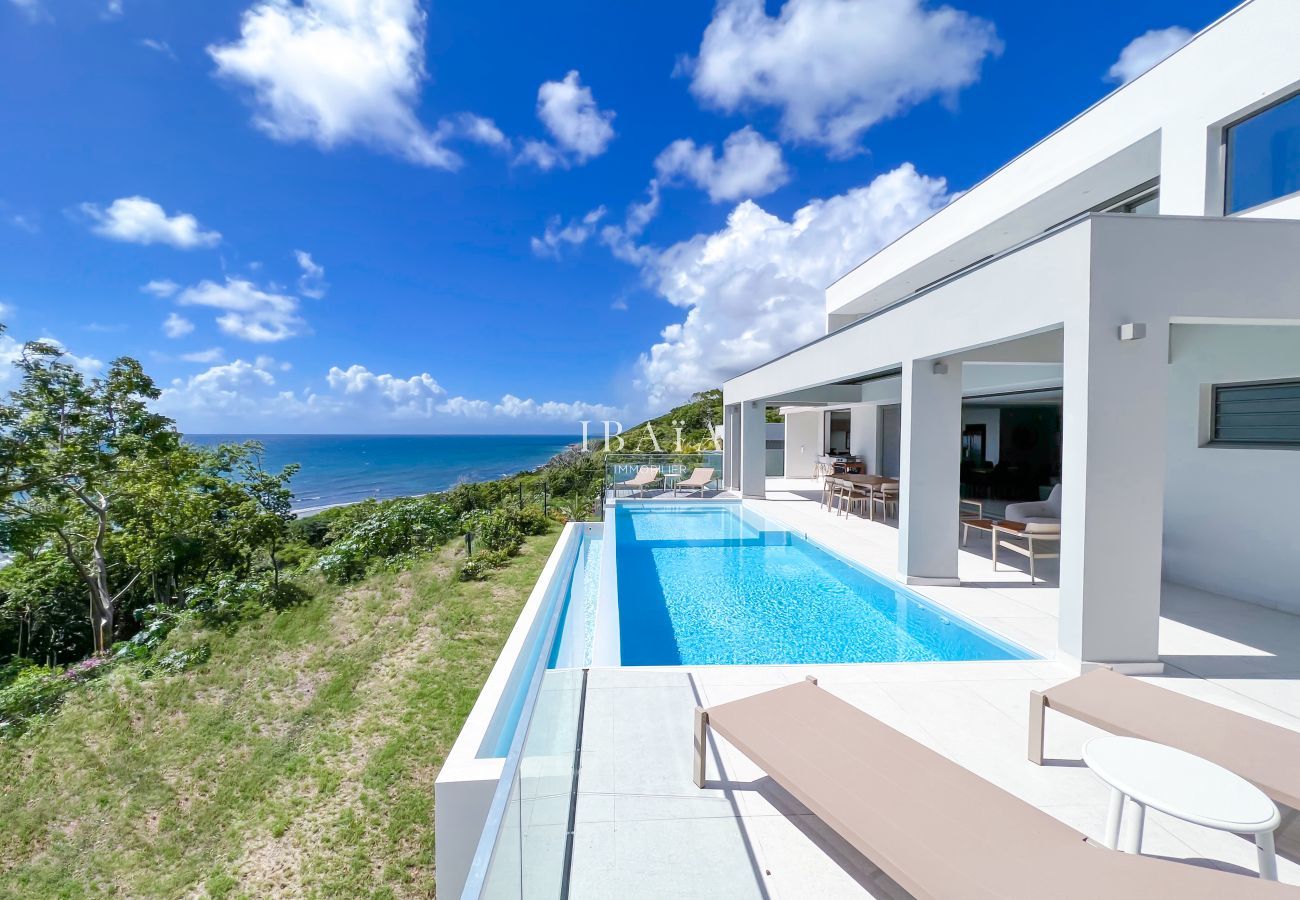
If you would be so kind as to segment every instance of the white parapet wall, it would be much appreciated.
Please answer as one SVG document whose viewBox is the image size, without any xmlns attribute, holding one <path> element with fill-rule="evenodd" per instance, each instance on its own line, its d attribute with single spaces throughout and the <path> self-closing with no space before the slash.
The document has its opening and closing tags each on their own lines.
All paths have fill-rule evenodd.
<svg viewBox="0 0 1300 900">
<path fill-rule="evenodd" d="M 440 897 L 460 898 L 506 762 L 505 755 L 492 746 L 502 728 L 511 728 L 511 708 L 528 689 L 538 665 L 545 667 L 547 659 L 538 653 L 555 621 L 556 605 L 563 602 L 585 531 L 592 527 L 584 523 L 569 523 L 564 529 L 440 771 L 435 784 L 435 813 L 437 892 Z"/>
</svg>

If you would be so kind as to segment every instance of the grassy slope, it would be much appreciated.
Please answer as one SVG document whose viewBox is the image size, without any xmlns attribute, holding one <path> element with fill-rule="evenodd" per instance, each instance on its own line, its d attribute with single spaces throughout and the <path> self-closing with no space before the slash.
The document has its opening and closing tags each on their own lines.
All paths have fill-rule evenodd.
<svg viewBox="0 0 1300 900">
<path fill-rule="evenodd" d="M 434 888 L 433 783 L 440 765 L 557 538 L 556 534 L 530 539 L 519 557 L 485 583 L 453 582 L 447 559 L 425 561 L 400 574 L 377 576 L 352 589 L 328 591 L 304 606 L 247 625 L 233 634 L 207 635 L 213 650 L 210 661 L 186 674 L 142 680 L 126 668 L 76 693 L 58 717 L 0 751 L 0 897 L 88 896 L 301 896 L 430 897 Z"/>
</svg>

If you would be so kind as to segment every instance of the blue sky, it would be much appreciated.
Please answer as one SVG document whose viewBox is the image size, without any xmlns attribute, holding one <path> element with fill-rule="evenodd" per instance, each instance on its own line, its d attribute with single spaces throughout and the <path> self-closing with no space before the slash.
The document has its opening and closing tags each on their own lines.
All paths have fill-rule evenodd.
<svg viewBox="0 0 1300 900">
<path fill-rule="evenodd" d="M 57 339 L 89 372 L 118 354 L 140 357 L 165 391 L 160 405 L 187 430 L 273 432 L 574 432 L 577 419 L 638 418 L 817 335 L 825 284 L 1229 9 L 1222 0 L 1045 4 L 903 0 L 723 0 L 719 3 L 433 3 L 414 0 L 0 0 L 0 300 L 9 329 L 0 354 L 11 359 L 24 339 Z"/>
</svg>

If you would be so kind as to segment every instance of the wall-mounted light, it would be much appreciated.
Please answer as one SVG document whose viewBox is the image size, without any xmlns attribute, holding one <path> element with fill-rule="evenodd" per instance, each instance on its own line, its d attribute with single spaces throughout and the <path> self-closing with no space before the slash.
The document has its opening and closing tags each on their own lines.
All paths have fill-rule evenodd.
<svg viewBox="0 0 1300 900">
<path fill-rule="evenodd" d="M 1144 339 L 1146 335 L 1146 323 L 1123 323 L 1119 329 L 1119 339 L 1122 341 L 1134 341 Z"/>
<path fill-rule="evenodd" d="M 947 375 L 949 370 L 947 363 L 941 360 L 936 360 L 932 365 L 932 372 L 936 375 Z"/>
</svg>

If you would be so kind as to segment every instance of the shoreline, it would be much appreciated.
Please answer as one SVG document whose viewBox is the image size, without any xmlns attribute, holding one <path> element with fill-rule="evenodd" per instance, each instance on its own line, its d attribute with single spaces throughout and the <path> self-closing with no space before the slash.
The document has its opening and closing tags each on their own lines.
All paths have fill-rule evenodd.
<svg viewBox="0 0 1300 900">
<path fill-rule="evenodd" d="M 373 500 L 377 502 L 385 502 L 404 499 L 415 499 L 449 491 L 463 484 L 471 484 L 488 483 L 527 474 L 536 474 L 567 453 L 582 450 L 581 442 L 567 445 L 540 465 L 530 469 L 522 469 L 512 472 L 502 473 L 492 479 L 461 479 L 446 488 L 409 494 L 400 494 L 388 497 L 367 497 L 362 499 L 291 508 L 293 515 L 298 519 L 307 518 L 333 509 L 355 505 Z"/>
</svg>

